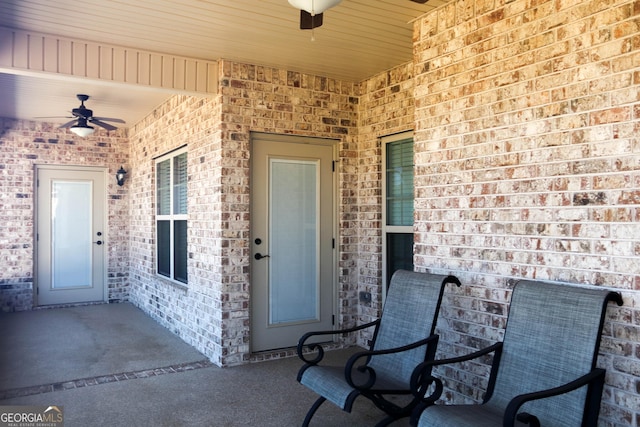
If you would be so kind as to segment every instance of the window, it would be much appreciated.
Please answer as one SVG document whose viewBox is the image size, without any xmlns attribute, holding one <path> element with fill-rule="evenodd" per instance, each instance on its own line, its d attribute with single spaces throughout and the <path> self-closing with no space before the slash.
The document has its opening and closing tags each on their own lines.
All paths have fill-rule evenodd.
<svg viewBox="0 0 640 427">
<path fill-rule="evenodd" d="M 397 269 L 413 270 L 413 233 L 414 211 L 414 196 L 413 179 L 414 175 L 413 152 L 413 139 L 411 131 L 383 138 L 383 196 L 384 200 L 383 215 L 383 233 L 384 237 L 383 254 L 383 276 L 387 285 L 388 285 L 393 274 Z"/>
<path fill-rule="evenodd" d="M 156 161 L 156 243 L 157 274 L 164 276 L 176 281 L 186 284 L 187 280 L 187 155 L 186 147 L 159 158 Z"/>
</svg>

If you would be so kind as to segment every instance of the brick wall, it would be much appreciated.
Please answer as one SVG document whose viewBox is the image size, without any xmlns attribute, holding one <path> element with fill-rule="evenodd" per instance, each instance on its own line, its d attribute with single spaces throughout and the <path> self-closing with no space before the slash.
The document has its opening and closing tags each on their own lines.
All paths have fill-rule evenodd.
<svg viewBox="0 0 640 427">
<path fill-rule="evenodd" d="M 220 94 L 214 98 L 173 97 L 131 130 L 132 202 L 131 300 L 220 365 L 227 366 L 246 362 L 250 358 L 249 327 L 250 276 L 249 215 L 250 194 L 249 143 L 252 131 L 327 137 L 339 140 L 340 165 L 339 170 L 340 191 L 344 194 L 355 194 L 356 175 L 354 131 L 357 119 L 357 99 L 354 86 L 326 78 L 266 67 L 222 61 L 220 71 Z M 186 144 L 188 148 L 189 240 L 189 284 L 186 288 L 154 276 L 153 213 L 153 158 Z M 356 324 L 355 307 L 350 307 L 353 284 L 343 280 L 340 285 L 342 322 Z M 345 199 L 339 207 L 341 224 L 354 228 L 347 213 L 349 200 Z M 342 248 L 341 268 L 348 268 L 353 255 Z M 347 246 L 341 239 L 340 248 Z"/>
<path fill-rule="evenodd" d="M 354 232 L 353 245 L 356 256 L 357 264 L 344 274 L 355 275 L 353 282 L 359 284 L 354 290 L 354 304 L 358 304 L 356 295 L 361 291 L 372 293 L 372 303 L 359 303 L 360 322 L 365 323 L 374 320 L 380 315 L 383 303 L 382 276 L 382 150 L 381 137 L 414 129 L 414 104 L 413 99 L 414 83 L 413 74 L 414 70 L 413 63 L 406 63 L 387 71 L 374 76 L 360 84 L 360 114 L 358 130 L 358 192 L 350 207 L 357 219 L 357 229 L 348 230 Z M 364 346 L 371 337 L 371 331 L 362 331 L 358 342 Z"/>
<path fill-rule="evenodd" d="M 466 285 L 444 304 L 440 351 L 449 355 L 466 352 L 501 337 L 513 280 L 521 277 L 604 286 L 622 291 L 625 306 L 609 308 L 598 365 L 608 370 L 600 422 L 602 426 L 640 426 L 640 309 L 640 142 L 638 138 L 639 51 L 638 3 L 626 1 L 457 1 L 424 16 L 415 24 L 416 108 L 416 267 L 448 270 L 459 276 Z M 486 369 L 477 365 L 463 371 L 446 371 L 450 380 L 446 398 L 456 402 L 479 399 Z"/>
<path fill-rule="evenodd" d="M 118 187 L 115 182 L 115 172 L 122 165 L 127 165 L 128 148 L 126 135 L 120 131 L 108 133 L 100 130 L 89 138 L 79 138 L 67 131 L 58 129 L 57 125 L 6 119 L 0 118 L 0 222 L 1 226 L 0 245 L 0 257 L 2 268 L 0 272 L 0 311 L 19 311 L 31 309 L 33 305 L 34 221 L 34 186 L 35 166 L 45 164 L 95 166 L 108 168 L 108 240 L 106 247 L 108 252 L 107 283 L 109 301 L 122 301 L 128 297 L 128 201 L 125 196 L 127 187 Z"/>
<path fill-rule="evenodd" d="M 353 84 L 338 81 L 334 79 L 287 70 L 226 61 L 222 61 L 220 80 L 222 112 L 222 142 L 237 147 L 230 158 L 238 158 L 229 168 L 242 177 L 244 186 L 231 188 L 231 193 L 241 201 L 240 205 L 229 204 L 226 208 L 234 215 L 242 215 L 241 228 L 231 238 L 230 245 L 241 245 L 245 251 L 243 259 L 229 259 L 230 270 L 227 275 L 229 282 L 235 284 L 237 291 L 228 293 L 230 301 L 236 301 L 236 307 L 230 307 L 228 334 L 232 340 L 234 335 L 243 339 L 241 347 L 231 346 L 230 351 L 248 358 L 249 318 L 249 218 L 249 167 L 248 163 L 250 131 L 329 138 L 338 140 L 338 184 L 339 190 L 338 219 L 341 229 L 354 227 L 354 219 L 351 215 L 350 197 L 354 192 L 357 178 L 356 167 L 356 146 L 358 102 L 357 87 Z M 337 319 L 340 325 L 354 325 L 356 321 L 357 302 L 353 298 L 355 285 L 352 274 L 341 274 L 338 283 Z M 340 231 L 337 244 L 339 253 L 338 269 L 343 273 L 349 270 L 354 261 L 349 238 Z"/>
<path fill-rule="evenodd" d="M 130 176 L 131 259 L 130 278 L 131 287 L 130 300 L 156 320 L 217 363 L 221 363 L 223 352 L 221 338 L 223 328 L 221 290 L 221 247 L 218 228 L 220 223 L 220 173 L 221 151 L 220 142 L 219 106 L 216 99 L 181 96 L 173 96 L 130 130 L 131 169 Z M 155 228 L 154 217 L 155 159 L 185 145 L 189 147 L 187 156 L 189 177 L 187 188 L 189 199 L 189 256 L 188 269 L 189 285 L 185 287 L 155 275 Z"/>
</svg>

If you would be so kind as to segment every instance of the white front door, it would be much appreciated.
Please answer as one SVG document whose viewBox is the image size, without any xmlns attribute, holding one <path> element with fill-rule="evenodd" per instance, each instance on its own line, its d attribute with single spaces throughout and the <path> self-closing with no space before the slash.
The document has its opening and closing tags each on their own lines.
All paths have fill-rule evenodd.
<svg viewBox="0 0 640 427">
<path fill-rule="evenodd" d="M 286 136 L 255 134 L 252 138 L 252 181 L 251 239 L 252 253 L 251 280 L 252 291 L 251 298 L 251 347 L 254 352 L 295 346 L 301 335 L 311 330 L 330 330 L 333 324 L 335 275 L 333 250 L 334 214 L 334 190 L 333 171 L 334 141 Z"/>
<path fill-rule="evenodd" d="M 105 301 L 105 215 L 106 207 L 105 170 L 95 168 L 40 166 L 36 170 L 37 175 L 36 286 L 36 306 L 101 301 Z"/>
</svg>

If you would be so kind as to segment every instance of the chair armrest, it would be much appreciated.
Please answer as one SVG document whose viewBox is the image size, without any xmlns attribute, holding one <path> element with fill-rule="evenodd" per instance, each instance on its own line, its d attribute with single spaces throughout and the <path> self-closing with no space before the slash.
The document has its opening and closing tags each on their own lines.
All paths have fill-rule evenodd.
<svg viewBox="0 0 640 427">
<path fill-rule="evenodd" d="M 514 427 L 516 419 L 522 422 L 526 422 L 532 426 L 540 426 L 539 420 L 533 415 L 525 412 L 518 414 L 519 408 L 528 401 L 537 400 L 564 394 L 578 389 L 586 385 L 595 384 L 600 386 L 604 383 L 605 369 L 596 368 L 588 373 L 570 382 L 554 388 L 523 394 L 513 398 L 507 406 L 504 416 L 503 423 L 503 427 Z"/>
<path fill-rule="evenodd" d="M 380 323 L 380 319 L 364 324 L 355 327 L 338 330 L 314 331 L 304 334 L 299 340 L 297 346 L 297 355 L 302 361 L 308 364 L 314 365 L 320 362 L 324 356 L 324 350 L 321 344 L 315 343 L 306 344 L 306 341 L 312 337 L 317 336 L 326 335 L 345 334 L 354 332 L 378 325 Z M 312 359 L 306 359 L 304 352 L 305 345 L 310 351 L 316 351 L 317 353 L 316 357 Z"/>
<path fill-rule="evenodd" d="M 487 347 L 465 355 L 449 358 L 433 360 L 427 360 L 416 367 L 413 375 L 422 375 L 430 372 L 433 366 L 452 364 L 472 360 L 490 353 L 495 352 L 500 353 L 502 348 L 502 342 L 498 342 Z"/>
<path fill-rule="evenodd" d="M 411 381 L 411 390 L 413 394 L 423 400 L 422 408 L 435 403 L 440 397 L 444 389 L 442 381 L 438 378 L 432 376 L 431 371 L 434 366 L 453 364 L 462 362 L 472 360 L 491 353 L 496 353 L 495 359 L 500 357 L 502 349 L 502 342 L 497 342 L 489 346 L 466 355 L 443 359 L 432 360 L 428 360 L 422 363 L 415 368 L 412 374 Z M 433 392 L 428 397 L 424 398 L 425 387 L 432 383 L 435 385 Z"/>
<path fill-rule="evenodd" d="M 366 390 L 372 387 L 376 381 L 376 374 L 374 369 L 367 365 L 372 356 L 383 355 L 405 352 L 425 345 L 431 346 L 435 354 L 435 347 L 439 339 L 439 335 L 432 335 L 423 339 L 404 346 L 380 350 L 366 351 L 359 352 L 350 357 L 345 367 L 345 378 L 348 384 L 352 387 L 359 390 Z M 357 369 L 359 372 L 368 373 L 368 379 L 362 384 L 356 384 L 352 375 L 353 369 Z M 363 358 L 365 359 L 361 365 L 357 367 L 354 366 Z"/>
<path fill-rule="evenodd" d="M 502 346 L 502 342 L 498 342 L 487 347 L 465 355 L 445 359 L 441 359 L 424 362 L 421 366 L 428 366 L 426 365 L 434 366 L 458 363 L 475 359 L 490 353 L 498 351 L 501 351 Z"/>
</svg>

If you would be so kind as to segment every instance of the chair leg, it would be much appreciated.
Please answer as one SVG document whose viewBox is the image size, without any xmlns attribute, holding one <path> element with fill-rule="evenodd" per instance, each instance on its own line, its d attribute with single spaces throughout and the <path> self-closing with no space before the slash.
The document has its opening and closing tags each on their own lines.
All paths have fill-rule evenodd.
<svg viewBox="0 0 640 427">
<path fill-rule="evenodd" d="M 313 405 L 312 405 L 307 414 L 302 425 L 302 427 L 308 427 L 312 417 L 313 417 L 318 408 L 326 401 L 326 397 L 320 396 Z"/>
</svg>

